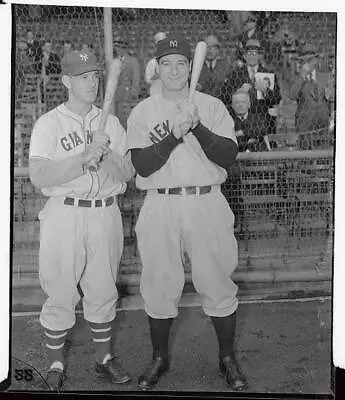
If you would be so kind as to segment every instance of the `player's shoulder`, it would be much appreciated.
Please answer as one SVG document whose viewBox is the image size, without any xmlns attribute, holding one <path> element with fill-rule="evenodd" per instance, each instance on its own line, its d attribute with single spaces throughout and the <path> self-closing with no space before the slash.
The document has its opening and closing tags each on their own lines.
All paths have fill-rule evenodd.
<svg viewBox="0 0 345 400">
<path fill-rule="evenodd" d="M 208 107 L 225 107 L 224 103 L 219 99 L 209 94 L 197 91 L 195 93 L 195 101 L 201 105 L 204 105 Z"/>
<path fill-rule="evenodd" d="M 58 107 L 56 107 L 46 112 L 39 117 L 36 122 L 35 125 L 48 125 L 52 123 L 55 123 L 57 118 L 57 113 Z"/>
<path fill-rule="evenodd" d="M 140 114 L 144 114 L 149 111 L 154 103 L 154 99 L 155 95 L 154 96 L 150 96 L 142 100 L 134 106 L 130 114 L 130 116 Z"/>
</svg>

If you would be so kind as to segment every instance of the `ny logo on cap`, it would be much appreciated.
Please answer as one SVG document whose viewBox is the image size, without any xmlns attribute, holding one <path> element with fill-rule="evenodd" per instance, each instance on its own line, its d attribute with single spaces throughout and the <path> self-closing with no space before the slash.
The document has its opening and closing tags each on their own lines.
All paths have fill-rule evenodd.
<svg viewBox="0 0 345 400">
<path fill-rule="evenodd" d="M 174 47 L 172 48 L 177 47 L 178 47 L 178 42 L 175 40 L 171 40 L 170 43 L 170 47 Z"/>
<path fill-rule="evenodd" d="M 82 61 L 86 62 L 88 59 L 88 55 L 86 54 L 80 54 L 80 59 L 81 57 Z"/>
</svg>

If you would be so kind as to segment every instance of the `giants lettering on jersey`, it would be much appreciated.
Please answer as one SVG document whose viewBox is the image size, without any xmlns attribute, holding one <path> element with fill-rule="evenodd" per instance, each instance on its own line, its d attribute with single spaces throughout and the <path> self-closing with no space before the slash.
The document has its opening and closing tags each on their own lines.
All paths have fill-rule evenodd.
<svg viewBox="0 0 345 400">
<path fill-rule="evenodd" d="M 80 145 L 84 143 L 83 139 L 78 135 L 76 131 L 73 131 L 66 136 L 65 136 L 60 139 L 60 142 L 65 151 L 69 151 Z M 89 144 L 93 141 L 93 134 L 87 130 L 86 131 L 86 143 Z"/>
<path fill-rule="evenodd" d="M 169 126 L 169 120 L 166 120 L 161 123 L 162 124 L 158 124 L 153 128 L 153 132 L 149 132 L 149 136 L 152 142 L 154 143 L 158 143 L 165 138 L 170 134 L 172 134 L 172 131 Z"/>
</svg>

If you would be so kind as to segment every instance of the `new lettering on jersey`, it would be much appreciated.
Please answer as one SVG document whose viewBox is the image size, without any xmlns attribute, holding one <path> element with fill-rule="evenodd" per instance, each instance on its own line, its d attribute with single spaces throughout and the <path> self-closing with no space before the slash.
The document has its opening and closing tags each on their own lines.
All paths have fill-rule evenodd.
<svg viewBox="0 0 345 400">
<path fill-rule="evenodd" d="M 143 189 L 197 185 L 220 184 L 225 181 L 227 174 L 225 170 L 208 159 L 194 134 L 189 133 L 185 138 L 189 143 L 179 144 L 173 151 L 164 166 L 146 179 L 137 174 L 136 181 L 138 188 Z M 127 124 L 127 149 L 147 147 L 162 140 L 171 133 L 171 120 L 176 106 L 173 102 L 165 100 L 161 94 L 156 94 L 138 104 L 132 111 Z M 232 119 L 223 103 L 215 98 L 196 91 L 194 102 L 198 108 L 202 124 L 218 135 L 230 138 L 237 143 Z"/>
</svg>

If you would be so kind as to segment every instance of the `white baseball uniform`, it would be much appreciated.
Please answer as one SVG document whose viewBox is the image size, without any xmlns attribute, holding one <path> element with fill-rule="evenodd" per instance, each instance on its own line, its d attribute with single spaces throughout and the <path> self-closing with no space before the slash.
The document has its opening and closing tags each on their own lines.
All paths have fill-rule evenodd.
<svg viewBox="0 0 345 400">
<path fill-rule="evenodd" d="M 100 323 L 112 321 L 115 317 L 117 296 L 116 282 L 117 272 L 123 248 L 123 229 L 121 215 L 117 204 L 116 195 L 125 192 L 126 183 L 117 181 L 109 172 L 105 171 L 101 164 L 100 168 L 93 172 L 88 170 L 77 178 L 62 184 L 43 187 L 41 192 L 50 198 L 39 215 L 40 229 L 39 273 L 41 285 L 48 297 L 42 309 L 40 320 L 44 327 L 51 330 L 62 330 L 71 328 L 75 322 L 75 307 L 80 298 L 77 288 L 78 282 L 83 293 L 83 307 L 85 319 L 91 322 Z M 30 146 L 30 160 L 38 157 L 53 161 L 64 160 L 73 155 L 82 153 L 91 141 L 100 121 L 101 110 L 94 106 L 84 118 L 75 114 L 62 104 L 39 118 L 33 129 Z M 121 155 L 125 154 L 125 132 L 115 115 L 108 115 L 105 132 L 110 138 L 110 148 Z"/>
<path fill-rule="evenodd" d="M 191 260 L 194 287 L 201 295 L 203 309 L 207 315 L 220 317 L 230 315 L 237 309 L 238 301 L 236 296 L 238 288 L 231 278 L 231 274 L 237 266 L 238 258 L 237 243 L 233 233 L 234 216 L 220 190 L 220 184 L 225 181 L 227 174 L 225 170 L 207 158 L 197 138 L 190 133 L 184 138 L 185 142 L 179 145 L 173 150 L 165 164 L 158 170 L 147 177 L 137 175 L 136 184 L 139 189 L 148 191 L 137 222 L 136 229 L 139 249 L 143 266 L 140 289 L 145 302 L 145 312 L 153 318 L 171 318 L 176 316 L 178 312 L 177 306 L 184 286 L 183 251 L 187 251 Z M 128 120 L 127 137 L 127 149 L 144 148 L 165 138 L 171 131 L 171 119 L 176 103 L 164 99 L 160 93 L 145 99 L 134 108 Z M 230 138 L 237 144 L 233 121 L 223 103 L 215 98 L 197 91 L 193 102 L 197 107 L 203 125 L 219 136 Z M 159 194 L 155 189 L 212 185 L 211 191 L 206 194 L 188 194 L 184 195 L 168 194 Z"/>
</svg>

